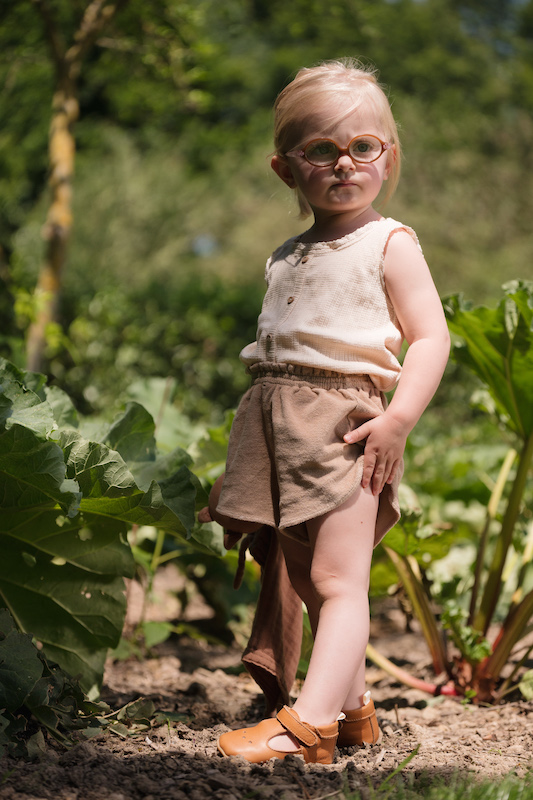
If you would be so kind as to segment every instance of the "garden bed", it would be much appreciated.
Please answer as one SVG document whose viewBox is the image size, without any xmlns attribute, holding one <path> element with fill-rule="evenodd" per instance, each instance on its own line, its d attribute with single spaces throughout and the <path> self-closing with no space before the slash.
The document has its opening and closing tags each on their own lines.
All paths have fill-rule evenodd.
<svg viewBox="0 0 533 800">
<path fill-rule="evenodd" d="M 4 758 L 0 772 L 0 797 L 5 800 L 183 800 L 270 798 L 292 800 L 337 797 L 357 788 L 367 793 L 369 784 L 378 786 L 418 748 L 417 752 L 403 768 L 404 779 L 418 780 L 422 775 L 449 781 L 454 774 L 493 780 L 511 773 L 523 778 L 533 765 L 533 704 L 519 700 L 497 707 L 480 707 L 448 698 L 432 699 L 418 691 L 405 689 L 375 667 L 368 667 L 368 679 L 384 736 L 379 745 L 337 754 L 333 766 L 305 765 L 296 757 L 255 767 L 240 759 L 224 759 L 217 754 L 216 739 L 223 731 L 259 721 L 264 706 L 260 692 L 246 673 L 238 672 L 241 650 L 176 636 L 157 648 L 153 658 L 108 662 L 103 697 L 115 709 L 141 696 L 153 701 L 157 710 L 184 717 L 125 739 L 108 731 L 67 751 L 49 743 L 44 758 L 33 764 Z M 385 654 L 417 675 L 428 675 L 429 661 L 423 641 L 417 632 L 404 632 L 400 613 L 385 607 L 372 621 L 372 642 Z"/>
</svg>

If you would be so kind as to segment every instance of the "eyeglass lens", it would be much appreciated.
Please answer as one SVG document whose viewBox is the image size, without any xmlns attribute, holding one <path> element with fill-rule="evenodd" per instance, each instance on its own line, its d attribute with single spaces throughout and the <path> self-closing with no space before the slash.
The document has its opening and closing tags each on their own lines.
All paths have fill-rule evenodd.
<svg viewBox="0 0 533 800">
<path fill-rule="evenodd" d="M 329 165 L 337 161 L 341 151 L 334 141 L 326 140 L 316 140 L 307 145 L 304 152 L 306 158 L 311 164 L 319 166 Z M 365 163 L 371 162 L 375 160 L 380 156 L 384 149 L 381 142 L 377 137 L 370 136 L 356 137 L 350 144 L 348 150 L 350 155 L 355 161 Z"/>
</svg>

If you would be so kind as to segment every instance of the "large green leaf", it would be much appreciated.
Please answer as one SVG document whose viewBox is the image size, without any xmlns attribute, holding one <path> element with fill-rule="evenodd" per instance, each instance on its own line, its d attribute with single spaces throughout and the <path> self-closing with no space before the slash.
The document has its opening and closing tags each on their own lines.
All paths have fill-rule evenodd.
<svg viewBox="0 0 533 800">
<path fill-rule="evenodd" d="M 454 352 L 456 359 L 471 368 L 484 382 L 495 402 L 497 409 L 512 430 L 524 441 L 533 431 L 533 281 L 514 281 L 504 286 L 505 296 L 496 309 L 482 307 L 472 308 L 457 295 L 452 296 L 443 301 L 450 328 L 463 341 L 455 345 Z"/>
<path fill-rule="evenodd" d="M 125 462 L 147 461 L 153 462 L 156 458 L 155 425 L 152 417 L 142 406 L 134 402 L 129 402 L 123 413 L 117 417 L 109 429 L 106 436 L 106 443 L 112 448 L 118 451 Z"/>
<path fill-rule="evenodd" d="M 3 514 L 0 529 L 2 534 L 18 541 L 22 552 L 34 548 L 58 562 L 65 561 L 83 570 L 101 575 L 121 576 L 130 576 L 132 572 L 131 552 L 124 536 L 127 527 L 120 521 L 107 521 L 86 513 L 79 514 L 73 519 L 57 514 L 56 508 L 37 511 L 29 511 Z"/>
<path fill-rule="evenodd" d="M 46 660 L 43 650 L 38 648 L 29 635 L 20 633 L 7 609 L 0 608 L 0 757 L 6 753 L 16 757 L 33 758 L 44 751 L 44 731 L 67 746 L 71 740 L 72 731 L 89 728 L 95 723 L 94 715 L 102 712 L 101 704 L 92 703 L 86 699 L 78 682 L 70 676 L 57 665 Z"/>
<path fill-rule="evenodd" d="M 203 438 L 196 443 L 195 451 L 195 471 L 199 476 L 208 478 L 213 481 L 223 472 L 225 465 L 227 454 L 227 450 L 230 432 L 234 416 L 234 412 L 227 412 L 224 423 L 220 426 L 216 428 L 209 428 Z"/>
<path fill-rule="evenodd" d="M 139 405 L 132 403 L 103 433 L 100 441 L 90 441 L 77 430 L 77 415 L 68 397 L 61 390 L 46 387 L 42 376 L 23 372 L 0 359 L 0 606 L 8 608 L 21 631 L 31 633 L 42 643 L 47 656 L 73 675 L 80 674 L 82 686 L 89 691 L 100 684 L 107 649 L 117 645 L 125 616 L 124 577 L 133 574 L 133 559 L 125 534 L 134 524 L 158 527 L 205 552 L 219 552 L 219 543 L 213 531 L 200 530 L 195 523 L 196 495 L 202 491 L 198 481 L 188 468 L 190 457 L 183 451 L 176 451 L 159 460 L 155 446 L 153 418 Z"/>
<path fill-rule="evenodd" d="M 0 609 L 0 710 L 15 711 L 21 706 L 25 698 L 40 678 L 43 672 L 43 666 L 31 641 L 31 637 L 19 633 L 14 626 L 10 616 L 4 609 Z"/>
<path fill-rule="evenodd" d="M 81 496 L 77 482 L 67 480 L 63 450 L 56 443 L 42 440 L 32 429 L 16 424 L 0 432 L 0 501 L 3 515 L 10 512 L 32 509 L 36 511 L 51 504 L 71 516 L 77 513 Z M 0 523 L 0 531 L 3 525 L 3 518 Z"/>
<path fill-rule="evenodd" d="M 182 468 L 170 479 L 160 483 L 152 481 L 145 491 L 139 488 L 132 473 L 119 454 L 102 444 L 88 441 L 73 429 L 61 434 L 60 442 L 65 456 L 68 476 L 77 482 L 82 493 L 80 510 L 90 512 L 104 518 L 119 519 L 131 525 L 151 525 L 185 538 L 189 538 L 194 520 L 194 505 L 196 490 L 188 468 Z"/>
<path fill-rule="evenodd" d="M 133 575 L 134 566 L 131 551 L 124 538 L 125 524 L 119 521 L 103 524 L 99 518 L 80 513 L 73 519 L 57 513 L 57 509 L 2 514 L 0 533 L 2 557 L 0 565 L 0 604 L 8 608 L 22 631 L 30 632 L 43 644 L 47 657 L 58 663 L 72 675 L 80 675 L 80 682 L 86 691 L 91 692 L 100 685 L 107 648 L 116 646 L 121 634 L 126 606 L 122 575 Z"/>
<path fill-rule="evenodd" d="M 18 541 L 9 537 L 2 537 L 2 574 L 0 580 L 0 596 L 5 606 L 9 609 L 21 630 L 31 632 L 41 642 L 48 657 L 59 664 L 73 676 L 80 675 L 82 685 L 88 692 L 99 685 L 107 648 L 116 646 L 120 636 L 125 610 L 124 584 L 122 578 L 111 575 L 90 573 L 64 560 L 58 563 L 36 548 L 23 545 Z"/>
<path fill-rule="evenodd" d="M 44 437 L 51 432 L 55 424 L 51 407 L 47 403 L 43 403 L 44 395 L 43 389 L 45 382 L 45 377 L 36 373 L 23 372 L 4 359 L 0 359 L 0 427 L 8 429 L 15 424 L 21 424 Z"/>
<path fill-rule="evenodd" d="M 217 526 L 196 524 L 194 512 L 207 505 L 208 497 L 198 478 L 188 469 L 192 464 L 192 459 L 188 452 L 179 447 L 163 455 L 157 454 L 155 450 L 155 425 L 152 417 L 142 406 L 135 402 L 129 402 L 122 414 L 113 423 L 104 437 L 105 443 L 118 451 L 127 463 L 138 487 L 147 492 L 155 482 L 159 487 L 163 501 L 181 522 L 193 548 L 209 555 L 215 554 L 223 555 L 224 551 L 221 533 Z M 170 534 L 182 538 L 174 526 L 168 527 L 158 521 L 158 526 Z"/>
<path fill-rule="evenodd" d="M 59 428 L 66 427 L 78 428 L 78 416 L 75 407 L 67 394 L 56 386 L 45 386 L 45 395 L 47 402 L 51 409 L 56 424 Z"/>
<path fill-rule="evenodd" d="M 450 543 L 445 540 L 439 527 L 431 523 L 423 524 L 423 515 L 420 502 L 414 490 L 404 482 L 399 487 L 402 515 L 399 521 L 387 534 L 383 541 L 385 547 L 403 557 L 414 555 L 419 560 L 423 560 L 426 565 L 432 560 L 440 558 L 447 552 Z"/>
</svg>

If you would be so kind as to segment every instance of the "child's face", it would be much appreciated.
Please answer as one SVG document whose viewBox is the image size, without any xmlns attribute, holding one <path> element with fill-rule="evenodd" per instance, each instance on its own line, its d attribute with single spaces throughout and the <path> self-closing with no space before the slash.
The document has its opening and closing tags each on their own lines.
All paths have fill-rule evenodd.
<svg viewBox="0 0 533 800">
<path fill-rule="evenodd" d="M 341 215 L 357 217 L 370 209 L 390 171 L 390 157 L 385 150 L 377 160 L 370 163 L 357 163 L 347 154 L 341 154 L 334 164 L 327 166 L 314 166 L 300 156 L 274 156 L 272 166 L 281 179 L 292 188 L 298 187 L 308 202 L 318 222 Z M 316 122 L 306 130 L 298 146 L 303 148 L 309 141 L 318 138 L 328 138 L 333 140 L 342 148 L 347 148 L 354 137 L 365 134 L 373 134 L 383 141 L 387 141 L 373 110 L 358 109 L 334 125 L 326 122 L 327 114 L 323 115 L 324 122 L 321 126 L 320 115 L 315 116 Z"/>
</svg>

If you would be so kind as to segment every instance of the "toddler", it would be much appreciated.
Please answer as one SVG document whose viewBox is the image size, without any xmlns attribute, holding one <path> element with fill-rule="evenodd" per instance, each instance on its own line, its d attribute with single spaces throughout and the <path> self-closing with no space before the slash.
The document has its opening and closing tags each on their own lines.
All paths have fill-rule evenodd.
<svg viewBox="0 0 533 800">
<path fill-rule="evenodd" d="M 298 752 L 307 762 L 332 763 L 334 747 L 377 741 L 379 734 L 373 703 L 365 689 L 365 653 L 369 632 L 368 585 L 373 548 L 399 519 L 398 490 L 406 439 L 438 387 L 449 355 L 449 337 L 442 306 L 414 230 L 381 214 L 373 207 L 385 181 L 389 199 L 400 174 L 400 143 L 389 103 L 372 70 L 348 59 L 302 69 L 278 96 L 275 105 L 275 152 L 270 165 L 282 181 L 296 192 L 302 216 L 312 215 L 313 223 L 306 232 L 282 244 L 266 263 L 267 289 L 258 323 L 257 340 L 244 348 L 240 356 L 252 376 L 252 385 L 241 401 L 231 431 L 226 469 L 217 506 L 212 503 L 211 516 L 233 531 L 249 532 L 261 525 L 272 526 L 278 536 L 292 586 L 306 606 L 315 640 L 308 672 L 296 702 L 255 726 L 222 734 L 217 745 L 221 754 L 260 762 Z M 402 366 L 398 360 L 403 340 L 409 345 Z M 396 388 L 388 407 L 384 393 Z"/>
</svg>

